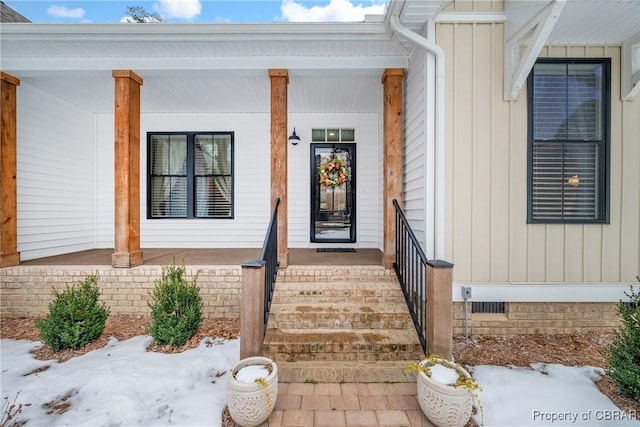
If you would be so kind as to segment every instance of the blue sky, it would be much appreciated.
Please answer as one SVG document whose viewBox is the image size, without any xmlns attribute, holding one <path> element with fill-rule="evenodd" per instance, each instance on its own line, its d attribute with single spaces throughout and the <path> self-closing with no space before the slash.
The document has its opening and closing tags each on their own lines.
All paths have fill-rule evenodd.
<svg viewBox="0 0 640 427">
<path fill-rule="evenodd" d="M 316 22 L 329 21 L 333 22 L 362 21 L 365 14 L 383 14 L 389 0 L 170 0 L 3 0 L 6 4 L 34 22 L 61 23 L 100 23 L 119 22 L 126 18 L 127 6 L 142 6 L 148 11 L 158 13 L 168 22 L 184 23 L 195 22 Z"/>
</svg>

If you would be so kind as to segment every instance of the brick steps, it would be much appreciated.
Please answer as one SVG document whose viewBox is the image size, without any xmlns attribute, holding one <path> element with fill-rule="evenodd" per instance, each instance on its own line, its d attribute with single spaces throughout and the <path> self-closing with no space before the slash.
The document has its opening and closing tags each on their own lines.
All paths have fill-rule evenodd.
<svg viewBox="0 0 640 427">
<path fill-rule="evenodd" d="M 387 361 L 365 362 L 342 362 L 338 363 L 325 361 L 303 362 L 278 362 L 279 381 L 283 383 L 402 383 L 415 383 L 416 379 L 415 373 L 408 372 L 404 374 L 403 369 L 408 363 L 417 362 L 423 358 L 412 361 Z"/>
<path fill-rule="evenodd" d="M 404 303 L 404 297 L 397 281 L 389 278 L 385 281 L 377 282 L 360 281 L 340 282 L 324 281 L 323 277 L 317 282 L 276 282 L 276 290 L 273 300 L 273 304 L 292 303 L 310 304 L 325 303 L 331 303 L 335 304 L 344 303 L 354 304 L 399 303 Z"/>
<path fill-rule="evenodd" d="M 265 355 L 275 360 L 279 365 L 279 377 L 282 382 L 415 382 L 415 377 L 405 375 L 401 369 L 409 363 L 421 360 L 424 356 L 397 279 L 392 271 L 379 266 L 294 266 L 279 271 L 263 348 Z"/>
<path fill-rule="evenodd" d="M 412 360 L 420 357 L 421 347 L 417 340 L 415 331 L 406 329 L 396 330 L 380 329 L 376 330 L 358 329 L 323 329 L 314 330 L 300 329 L 268 329 L 266 334 L 264 352 L 277 361 L 391 361 Z"/>
<path fill-rule="evenodd" d="M 328 302 L 318 302 L 304 301 L 304 303 L 282 303 L 273 305 L 271 313 L 274 322 L 270 322 L 269 327 L 279 329 L 316 329 L 320 328 L 347 329 L 407 329 L 413 325 L 407 315 L 407 307 L 399 304 L 375 303 L 352 303 L 342 302 L 338 303 Z"/>
</svg>

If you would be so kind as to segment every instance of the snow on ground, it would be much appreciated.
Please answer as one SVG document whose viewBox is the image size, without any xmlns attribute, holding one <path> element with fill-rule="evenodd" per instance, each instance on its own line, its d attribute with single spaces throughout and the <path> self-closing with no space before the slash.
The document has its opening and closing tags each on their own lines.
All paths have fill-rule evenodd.
<svg viewBox="0 0 640 427">
<path fill-rule="evenodd" d="M 590 367 L 571 367 L 555 364 L 534 364 L 531 369 L 482 365 L 473 367 L 470 371 L 482 389 L 479 395 L 484 411 L 484 421 L 486 426 L 640 426 L 640 414 L 629 414 L 622 411 L 605 395 L 600 392 L 595 383 L 605 372 L 600 368 Z"/>
<path fill-rule="evenodd" d="M 1 397 L 9 396 L 10 402 L 20 392 L 17 403 L 32 403 L 24 409 L 21 418 L 28 419 L 27 426 L 123 426 L 219 426 L 226 399 L 227 371 L 239 358 L 239 341 L 205 340 L 198 348 L 175 354 L 149 352 L 145 350 L 152 340 L 150 336 L 138 336 L 122 342 L 112 339 L 107 346 L 61 363 L 35 360 L 29 352 L 41 343 L 22 340 L 1 339 Z M 69 410 L 61 414 L 48 414 L 42 404 L 59 401 L 68 395 Z M 25 374 L 48 365 L 47 370 L 25 376 Z"/>
<path fill-rule="evenodd" d="M 7 397 L 11 403 L 17 394 L 17 403 L 28 404 L 19 417 L 28 421 L 26 426 L 71 426 L 75 427 L 112 426 L 219 426 L 226 399 L 227 372 L 239 358 L 239 340 L 205 339 L 198 348 L 175 354 L 148 352 L 144 349 L 152 342 L 150 336 L 138 336 L 125 341 L 111 340 L 107 346 L 62 363 L 35 360 L 29 351 L 42 344 L 24 340 L 0 339 L 1 367 L 1 398 Z M 476 366 L 471 369 L 482 389 L 480 397 L 484 410 L 484 425 L 489 426 L 640 426 L 640 414 L 624 414 L 593 383 L 603 373 L 600 368 L 537 364 L 530 369 L 489 366 Z M 69 405 L 67 412 L 58 413 L 43 406 L 51 402 Z"/>
</svg>

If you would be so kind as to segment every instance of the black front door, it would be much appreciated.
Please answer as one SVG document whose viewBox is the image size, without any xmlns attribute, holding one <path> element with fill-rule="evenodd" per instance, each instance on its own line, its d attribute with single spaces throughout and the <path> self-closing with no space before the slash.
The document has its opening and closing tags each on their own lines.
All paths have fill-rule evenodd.
<svg viewBox="0 0 640 427">
<path fill-rule="evenodd" d="M 356 144 L 335 143 L 337 144 L 320 143 L 311 145 L 311 242 L 344 243 L 356 242 L 356 235 L 355 219 L 356 213 L 356 184 L 355 180 L 356 174 Z"/>
</svg>

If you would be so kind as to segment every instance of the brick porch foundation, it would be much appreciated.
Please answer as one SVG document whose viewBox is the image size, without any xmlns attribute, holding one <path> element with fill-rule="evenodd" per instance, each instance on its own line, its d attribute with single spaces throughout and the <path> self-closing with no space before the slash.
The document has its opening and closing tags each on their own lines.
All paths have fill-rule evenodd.
<svg viewBox="0 0 640 427">
<path fill-rule="evenodd" d="M 147 303 L 151 300 L 149 294 L 155 286 L 155 281 L 161 277 L 161 266 L 141 266 L 129 269 L 115 268 L 108 266 L 83 266 L 19 266 L 0 269 L 0 290 L 1 296 L 0 317 L 43 316 L 48 311 L 48 305 L 52 300 L 52 288 L 62 291 L 66 286 L 81 282 L 87 275 L 96 274 L 101 294 L 100 298 L 110 309 L 111 314 L 150 314 Z M 190 280 L 197 275 L 197 281 L 204 304 L 204 315 L 208 317 L 223 318 L 240 318 L 240 288 L 241 270 L 240 266 L 186 266 L 186 279 Z"/>
<path fill-rule="evenodd" d="M 145 265 L 127 269 L 113 268 L 109 266 L 71 265 L 57 266 L 17 266 L 0 268 L 0 317 L 36 317 L 45 315 L 52 298 L 52 286 L 61 291 L 68 285 L 80 282 L 89 274 L 98 274 L 102 299 L 110 309 L 112 314 L 148 314 L 149 295 L 161 273 L 161 265 Z M 507 303 L 505 314 L 483 314 L 469 313 L 469 335 L 552 334 L 572 333 L 584 331 L 613 332 L 619 325 L 615 303 L 512 303 Z M 205 316 L 219 318 L 240 318 L 240 291 L 242 269 L 239 265 L 221 266 L 186 265 L 186 273 L 189 280 L 196 274 L 203 299 Z M 326 269 L 300 266 L 280 270 L 278 282 L 293 281 L 299 282 L 329 279 Z M 458 336 L 464 335 L 464 304 L 455 302 L 453 306 L 453 335 Z M 369 281 L 374 282 L 388 279 L 392 272 L 382 269 L 374 276 L 369 268 Z M 344 269 L 338 273 L 344 278 L 356 277 L 365 269 L 352 266 L 346 275 Z"/>
</svg>

